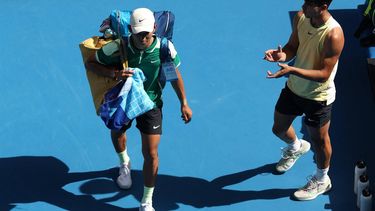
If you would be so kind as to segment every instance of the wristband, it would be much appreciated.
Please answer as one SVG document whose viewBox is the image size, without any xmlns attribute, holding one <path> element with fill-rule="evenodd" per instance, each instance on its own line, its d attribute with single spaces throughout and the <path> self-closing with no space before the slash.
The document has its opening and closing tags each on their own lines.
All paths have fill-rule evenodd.
<svg viewBox="0 0 375 211">
<path fill-rule="evenodd" d="M 187 99 L 185 99 L 187 98 L 183 99 L 181 104 L 183 105 L 187 105 Z"/>
</svg>

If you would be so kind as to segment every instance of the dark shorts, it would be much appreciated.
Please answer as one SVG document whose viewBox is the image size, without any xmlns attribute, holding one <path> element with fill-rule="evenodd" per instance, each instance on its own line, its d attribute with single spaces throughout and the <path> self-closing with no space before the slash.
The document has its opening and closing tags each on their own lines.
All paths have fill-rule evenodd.
<svg viewBox="0 0 375 211">
<path fill-rule="evenodd" d="M 155 108 L 137 117 L 136 120 L 137 123 L 136 126 L 142 133 L 151 135 L 158 134 L 162 135 L 162 110 L 159 108 Z M 124 132 L 131 127 L 132 121 L 121 129 Z"/>
<path fill-rule="evenodd" d="M 316 101 L 307 99 L 300 97 L 295 94 L 286 86 L 282 91 L 278 100 L 275 107 L 275 110 L 282 114 L 291 115 L 295 115 L 300 116 L 305 114 L 304 121 L 306 125 L 313 127 L 321 127 L 331 120 L 331 116 L 332 104 L 326 106 L 326 101 Z"/>
</svg>

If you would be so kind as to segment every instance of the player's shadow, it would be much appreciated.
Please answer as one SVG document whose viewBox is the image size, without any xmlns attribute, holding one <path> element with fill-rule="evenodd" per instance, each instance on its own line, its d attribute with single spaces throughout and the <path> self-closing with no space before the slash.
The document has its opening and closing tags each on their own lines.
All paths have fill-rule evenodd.
<svg viewBox="0 0 375 211">
<path fill-rule="evenodd" d="M 134 196 L 137 200 L 141 199 L 143 190 L 142 173 L 140 170 L 132 170 L 133 186 L 130 190 L 122 191 L 115 185 L 114 180 L 118 172 L 117 168 L 100 171 L 70 173 L 66 164 L 54 157 L 48 156 L 44 157 L 24 156 L 20 157 L 0 158 L 0 210 L 11 210 L 17 204 L 39 202 L 44 202 L 67 210 L 94 211 L 139 210 L 135 207 L 133 208 L 121 208 L 110 203 L 130 195 Z M 236 184 L 260 174 L 272 173 L 275 164 L 269 164 L 257 168 L 219 177 L 211 181 L 206 180 L 194 177 L 181 177 L 166 175 L 158 175 L 157 187 L 154 194 L 155 205 L 157 210 L 174 210 L 178 208 L 178 203 L 189 205 L 197 208 L 227 205 L 255 199 L 274 199 L 278 198 L 289 197 L 295 189 L 271 189 L 256 191 L 249 190 L 243 191 L 226 189 L 225 187 Z M 80 188 L 81 194 L 76 195 L 63 189 L 64 186 L 77 182 L 82 182 Z M 101 199 L 93 198 L 97 194 L 102 194 L 105 193 L 112 193 L 112 197 Z"/>
<path fill-rule="evenodd" d="M 63 209 L 72 211 L 76 210 L 84 211 L 88 210 L 93 211 L 101 211 L 106 210 L 110 211 L 125 210 L 139 210 L 137 209 L 124 209 L 98 201 L 90 195 L 76 195 L 63 189 L 65 185 L 76 182 L 91 179 L 103 177 L 110 179 L 114 174 L 113 170 L 99 171 L 76 173 L 69 173 L 69 169 L 66 164 L 54 157 L 48 156 L 44 157 L 24 156 L 19 157 L 0 158 L 0 211 L 7 211 L 13 209 L 17 204 L 39 202 L 44 202 L 59 207 Z"/>
<path fill-rule="evenodd" d="M 263 199 L 274 199 L 286 197 L 290 197 L 296 189 L 269 189 L 256 191 L 250 190 L 231 190 L 224 187 L 234 185 L 261 174 L 269 174 L 274 173 L 274 168 L 275 164 L 268 164 L 257 168 L 236 173 L 219 177 L 211 181 L 194 177 L 181 177 L 159 174 L 157 180 L 157 187 L 154 192 L 155 210 L 175 210 L 179 208 L 179 203 L 195 207 L 196 208 L 211 207 L 228 205 L 250 200 Z M 98 194 L 111 193 L 116 191 L 111 181 L 104 179 L 94 179 L 83 184 L 80 188 L 81 192 L 88 194 Z M 115 195 L 109 198 L 102 199 L 103 202 L 110 202 L 129 195 L 133 195 L 136 199 L 140 200 L 142 196 L 142 191 L 137 187 L 142 187 L 142 172 L 138 170 L 132 170 L 133 186 L 131 190 L 119 192 Z"/>
</svg>

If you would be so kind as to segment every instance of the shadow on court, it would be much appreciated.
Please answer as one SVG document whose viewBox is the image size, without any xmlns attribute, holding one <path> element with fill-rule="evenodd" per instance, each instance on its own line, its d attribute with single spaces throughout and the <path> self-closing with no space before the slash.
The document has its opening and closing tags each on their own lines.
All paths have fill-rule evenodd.
<svg viewBox="0 0 375 211">
<path fill-rule="evenodd" d="M 275 164 L 269 164 L 257 168 L 219 177 L 211 181 L 206 180 L 194 177 L 180 177 L 165 175 L 158 175 L 157 182 L 157 188 L 154 193 L 155 206 L 156 210 L 175 210 L 179 208 L 178 203 L 180 203 L 198 208 L 221 206 L 228 205 L 250 200 L 261 199 L 273 199 L 289 197 L 296 189 L 270 189 L 258 191 L 242 191 L 225 189 L 225 187 L 239 183 L 260 174 L 269 173 L 273 173 Z M 82 185 L 80 191 L 86 194 L 90 194 L 109 193 L 116 192 L 115 188 L 111 189 L 113 182 L 105 179 L 96 179 L 88 182 Z M 140 200 L 142 196 L 141 192 L 131 190 L 129 191 L 120 191 L 117 195 L 101 200 L 105 202 L 115 201 L 123 197 L 131 195 Z M 142 172 L 138 170 L 132 170 L 133 187 L 143 187 L 142 176 Z"/>
<path fill-rule="evenodd" d="M 0 158 L 0 185 L 1 189 L 0 194 L 0 210 L 5 211 L 14 208 L 14 204 L 23 203 L 31 203 L 41 201 L 68 210 L 111 210 L 109 211 L 126 210 L 115 206 L 98 201 L 90 195 L 76 195 L 64 190 L 63 186 L 74 182 L 102 177 L 110 178 L 114 175 L 114 171 L 101 171 L 77 173 L 69 173 L 69 168 L 61 161 L 53 157 L 40 157 L 22 156 L 22 157 Z M 130 210 L 138 210 L 136 209 L 127 209 Z"/>
<path fill-rule="evenodd" d="M 337 91 L 336 100 L 333 106 L 330 130 L 330 134 L 333 151 L 329 175 L 332 179 L 333 189 L 328 193 L 330 200 L 330 204 L 325 204 L 325 209 L 330 209 L 334 211 L 351 210 L 356 210 L 356 196 L 353 191 L 354 175 L 354 165 L 357 160 L 365 160 L 368 165 L 368 172 L 371 184 L 375 181 L 374 173 L 375 165 L 375 158 L 373 154 L 375 148 L 373 120 L 375 119 L 375 105 L 370 86 L 367 72 L 366 55 L 365 49 L 361 48 L 358 41 L 353 35 L 361 19 L 361 17 L 357 10 L 353 9 L 346 9 L 344 10 L 331 10 L 331 14 L 341 25 L 344 31 L 345 37 L 345 46 L 339 61 L 339 67 L 335 81 Z M 302 127 L 301 131 L 306 139 L 309 140 L 306 128 Z M 296 12 L 290 12 L 291 21 Z"/>
<path fill-rule="evenodd" d="M 140 170 L 132 170 L 133 185 L 132 189 L 123 191 L 118 189 L 113 180 L 117 173 L 117 168 L 100 171 L 73 173 L 69 173 L 69 168 L 61 161 L 53 157 L 41 157 L 22 156 L 22 157 L 0 158 L 0 185 L 1 189 L 0 196 L 0 210 L 10 210 L 20 203 L 31 203 L 41 201 L 68 210 L 108 210 L 112 211 L 121 210 L 139 210 L 136 208 L 122 208 L 109 204 L 122 198 L 132 195 L 138 200 L 141 199 L 143 190 L 142 173 Z M 193 177 L 180 177 L 165 175 L 159 175 L 157 184 L 158 188 L 155 190 L 154 199 L 157 210 L 174 210 L 179 208 L 178 203 L 189 205 L 197 208 L 229 205 L 249 200 L 260 199 L 273 199 L 289 197 L 296 189 L 270 189 L 258 191 L 243 191 L 224 189 L 227 186 L 236 184 L 260 174 L 272 173 L 275 164 L 269 164 L 257 168 L 219 177 L 211 181 Z M 81 195 L 76 195 L 63 189 L 67 184 L 88 180 L 80 186 Z M 115 195 L 110 197 L 101 199 L 95 199 L 92 195 L 110 193 Z"/>
</svg>

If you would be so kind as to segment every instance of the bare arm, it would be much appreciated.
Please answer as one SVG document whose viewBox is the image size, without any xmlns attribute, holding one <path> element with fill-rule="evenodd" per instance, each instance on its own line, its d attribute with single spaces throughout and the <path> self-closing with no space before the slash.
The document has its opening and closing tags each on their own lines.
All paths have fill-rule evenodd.
<svg viewBox="0 0 375 211">
<path fill-rule="evenodd" d="M 303 13 L 304 12 L 300 11 L 294 16 L 293 23 L 293 27 L 291 35 L 288 42 L 283 48 L 283 50 L 286 55 L 285 63 L 286 62 L 287 62 L 294 58 L 297 52 L 298 46 L 299 48 L 298 32 L 297 28 L 298 22 Z"/>
<path fill-rule="evenodd" d="M 181 116 L 185 123 L 189 123 L 191 121 L 192 115 L 192 111 L 189 106 L 187 102 L 186 96 L 184 88 L 184 83 L 179 70 L 176 67 L 176 71 L 178 79 L 179 80 L 174 81 L 171 83 L 173 88 L 179 99 L 181 106 Z"/>
<path fill-rule="evenodd" d="M 320 65 L 320 68 L 315 70 L 309 70 L 290 66 L 286 64 L 278 64 L 281 68 L 279 71 L 273 74 L 270 72 L 268 72 L 268 78 L 277 78 L 289 73 L 289 74 L 293 74 L 311 80 L 319 82 L 324 82 L 328 80 L 332 72 L 334 67 L 338 60 L 341 54 L 342 50 L 344 46 L 344 36 L 343 32 L 341 28 L 338 27 L 331 30 L 327 36 L 324 43 L 323 50 L 323 58 Z"/>
<path fill-rule="evenodd" d="M 85 63 L 85 65 L 86 69 L 95 73 L 101 76 L 112 78 L 114 78 L 116 69 L 115 67 L 108 66 L 98 63 L 95 57 L 95 54 L 92 54 L 87 60 Z"/>
<path fill-rule="evenodd" d="M 101 76 L 108 77 L 108 78 L 125 79 L 128 77 L 130 77 L 133 75 L 133 71 L 131 69 L 125 70 L 120 70 L 114 66 L 105 65 L 100 63 L 96 60 L 95 54 L 94 54 L 90 56 L 89 57 L 85 63 L 85 65 L 86 69 L 95 73 Z"/>
</svg>

